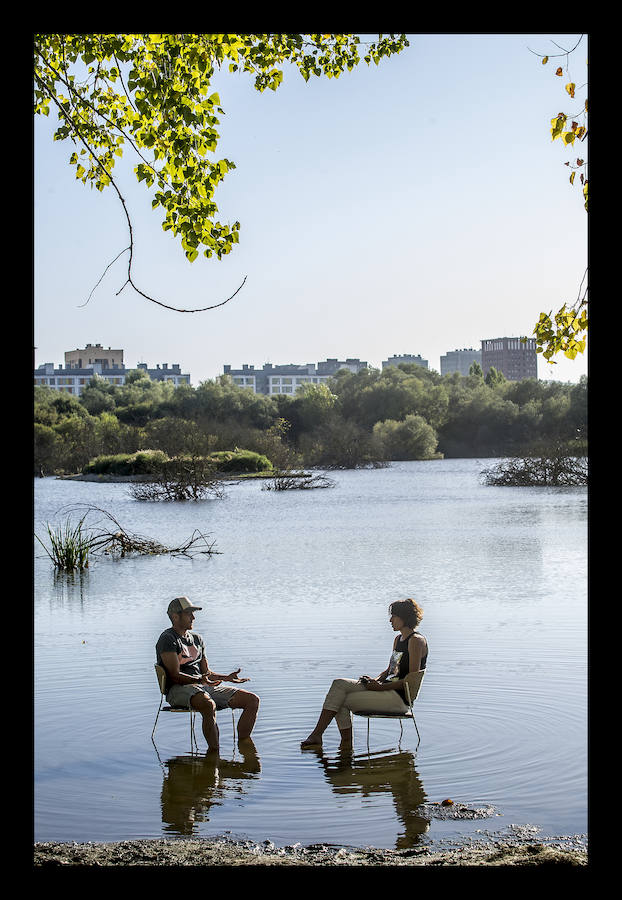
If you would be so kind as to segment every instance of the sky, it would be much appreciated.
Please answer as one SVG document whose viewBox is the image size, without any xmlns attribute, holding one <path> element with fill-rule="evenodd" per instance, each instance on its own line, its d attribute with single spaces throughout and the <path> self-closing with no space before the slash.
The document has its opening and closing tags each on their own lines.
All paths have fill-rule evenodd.
<svg viewBox="0 0 622 900">
<path fill-rule="evenodd" d="M 540 315 L 575 301 L 587 263 L 587 219 L 578 185 L 571 186 L 566 162 L 580 155 L 551 141 L 550 120 L 561 111 L 579 112 L 587 89 L 571 100 L 563 89 L 568 80 L 552 74 L 564 58 L 544 65 L 533 52 L 551 55 L 574 46 L 580 34 L 409 34 L 410 47 L 376 66 L 363 64 L 335 79 L 303 80 L 296 69 L 287 69 L 280 89 L 258 94 L 249 75 L 221 72 L 212 80 L 223 110 L 215 159 L 227 158 L 237 164 L 214 194 L 221 221 L 241 222 L 240 242 L 224 260 L 199 258 L 188 264 L 179 241 L 163 230 L 161 210 L 151 211 L 151 193 L 135 179 L 130 148 L 113 171 L 132 217 L 135 246 L 133 277 L 139 289 L 169 305 L 198 308 L 223 301 L 247 279 L 237 296 L 219 309 L 191 314 L 160 308 L 126 286 L 127 253 L 111 267 L 86 303 L 106 267 L 129 243 L 126 219 L 112 187 L 100 193 L 78 182 L 68 160 L 74 145 L 51 140 L 55 118 L 34 117 L 34 367 L 47 362 L 63 365 L 65 352 L 97 343 L 124 351 L 125 366 L 178 363 L 194 385 L 222 374 L 224 365 L 305 364 L 332 358 L 359 358 L 378 368 L 390 355 L 419 354 L 440 372 L 440 357 L 452 349 L 480 348 L 482 339 L 530 335 Z M 571 361 L 558 354 L 555 366 L 538 357 L 538 378 L 577 382 L 587 371 L 587 352 Z M 570 75 L 578 87 L 587 82 L 587 38 L 570 59 Z"/>
</svg>

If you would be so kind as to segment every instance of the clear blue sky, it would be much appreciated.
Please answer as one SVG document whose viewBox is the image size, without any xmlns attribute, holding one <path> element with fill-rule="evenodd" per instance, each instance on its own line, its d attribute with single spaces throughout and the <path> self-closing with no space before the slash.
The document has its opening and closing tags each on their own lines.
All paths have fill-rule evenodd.
<svg viewBox="0 0 622 900">
<path fill-rule="evenodd" d="M 237 163 L 215 195 L 221 221 L 241 221 L 240 243 L 226 259 L 186 261 L 180 244 L 161 228 L 161 211 L 151 211 L 151 195 L 135 179 L 130 149 L 114 170 L 133 217 L 135 244 L 134 281 L 148 294 L 174 306 L 201 307 L 227 298 L 247 275 L 244 289 L 222 309 L 182 315 L 149 303 L 128 287 L 116 296 L 126 277 L 126 253 L 109 271 L 86 307 L 82 306 L 107 265 L 128 243 L 126 220 L 112 188 L 100 193 L 80 184 L 68 162 L 71 143 L 50 141 L 54 123 L 37 116 L 34 131 L 35 248 L 35 363 L 63 363 L 65 351 L 96 343 L 125 350 L 125 365 L 179 363 L 194 384 L 222 373 L 224 364 L 303 363 L 356 356 L 377 367 L 391 354 L 419 354 L 440 371 L 440 355 L 457 348 L 480 347 L 480 339 L 531 334 L 539 314 L 575 300 L 587 262 L 587 215 L 564 162 L 579 155 L 550 141 L 550 119 L 560 111 L 577 112 L 587 92 L 570 101 L 551 61 L 545 67 L 528 49 L 552 54 L 573 46 L 580 35 L 538 34 L 409 34 L 410 48 L 376 66 L 363 65 L 337 79 L 315 79 L 307 83 L 292 69 L 277 92 L 256 93 L 250 76 L 221 73 L 212 82 L 224 108 L 216 157 Z M 539 378 L 574 381 L 587 372 L 587 354 L 571 362 L 560 356 L 555 367 L 538 360 Z M 570 73 L 578 86 L 587 82 L 587 38 L 571 58 Z"/>
</svg>

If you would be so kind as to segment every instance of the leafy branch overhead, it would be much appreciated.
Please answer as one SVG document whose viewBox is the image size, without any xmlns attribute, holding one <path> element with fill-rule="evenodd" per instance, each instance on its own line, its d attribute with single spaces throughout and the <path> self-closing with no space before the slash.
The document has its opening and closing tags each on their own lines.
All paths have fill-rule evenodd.
<svg viewBox="0 0 622 900">
<path fill-rule="evenodd" d="M 561 352 L 570 359 L 575 359 L 577 354 L 585 351 L 588 326 L 588 289 L 586 269 L 581 282 L 576 300 L 571 304 L 564 303 L 557 313 L 541 313 L 533 333 L 536 339 L 536 348 L 549 363 L 555 363 L 552 357 Z M 568 97 L 579 104 L 573 112 L 560 112 L 551 119 L 551 141 L 560 140 L 562 145 L 575 151 L 578 144 L 583 143 L 588 135 L 588 101 L 586 97 L 581 103 L 578 93 L 588 85 L 577 86 L 570 73 L 569 66 L 570 55 L 575 51 L 583 39 L 583 35 L 570 51 L 560 47 L 561 53 L 541 56 L 542 65 L 546 65 L 550 59 L 565 57 L 565 65 L 556 67 L 554 75 L 559 78 L 566 77 L 565 90 Z M 574 185 L 578 171 L 585 211 L 588 211 L 588 182 L 586 151 L 579 150 L 580 154 L 564 163 L 571 171 L 569 182 Z"/>
<path fill-rule="evenodd" d="M 152 208 L 163 210 L 162 228 L 179 239 L 187 259 L 192 262 L 200 255 L 222 259 L 239 242 L 240 222 L 220 222 L 214 195 L 218 186 L 236 167 L 232 160 L 216 157 L 220 120 L 224 113 L 218 93 L 210 87 L 215 70 L 250 73 L 257 91 L 276 90 L 283 80 L 284 65 L 294 65 L 307 82 L 311 76 L 334 78 L 364 61 L 369 65 L 399 52 L 408 45 L 405 35 L 380 35 L 375 43 L 363 44 L 356 35 L 338 34 L 36 34 L 34 40 L 34 112 L 45 116 L 54 108 L 60 120 L 53 139 L 71 141 L 75 148 L 69 159 L 80 181 L 102 191 L 111 184 L 122 202 L 130 234 L 128 282 L 138 291 L 131 278 L 133 235 L 128 208 L 114 179 L 114 166 L 128 146 L 137 154 L 136 178 L 152 192 Z"/>
</svg>

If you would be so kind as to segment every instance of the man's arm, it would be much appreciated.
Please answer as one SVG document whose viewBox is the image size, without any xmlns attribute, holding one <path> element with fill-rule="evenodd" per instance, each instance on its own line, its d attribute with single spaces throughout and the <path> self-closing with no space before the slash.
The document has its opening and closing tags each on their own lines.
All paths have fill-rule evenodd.
<svg viewBox="0 0 622 900">
<path fill-rule="evenodd" d="M 172 651 L 166 651 L 161 653 L 161 660 L 169 675 L 171 682 L 178 684 L 190 684 L 209 683 L 208 675 L 211 674 L 207 668 L 207 663 L 204 657 L 200 660 L 201 675 L 191 675 L 181 672 L 178 655 Z"/>
</svg>

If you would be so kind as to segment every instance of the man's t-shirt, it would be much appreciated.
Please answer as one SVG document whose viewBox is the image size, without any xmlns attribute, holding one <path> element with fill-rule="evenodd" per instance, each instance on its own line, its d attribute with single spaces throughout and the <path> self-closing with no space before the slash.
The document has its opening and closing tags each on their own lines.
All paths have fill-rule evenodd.
<svg viewBox="0 0 622 900">
<path fill-rule="evenodd" d="M 188 632 L 186 636 L 182 637 L 171 627 L 161 634 L 156 645 L 156 651 L 157 663 L 165 668 L 161 658 L 162 652 L 174 652 L 178 656 L 181 672 L 188 675 L 195 676 L 201 674 L 200 663 L 205 656 L 205 645 L 201 635 L 194 632 Z M 172 682 L 167 670 L 166 693 L 171 688 Z"/>
</svg>

